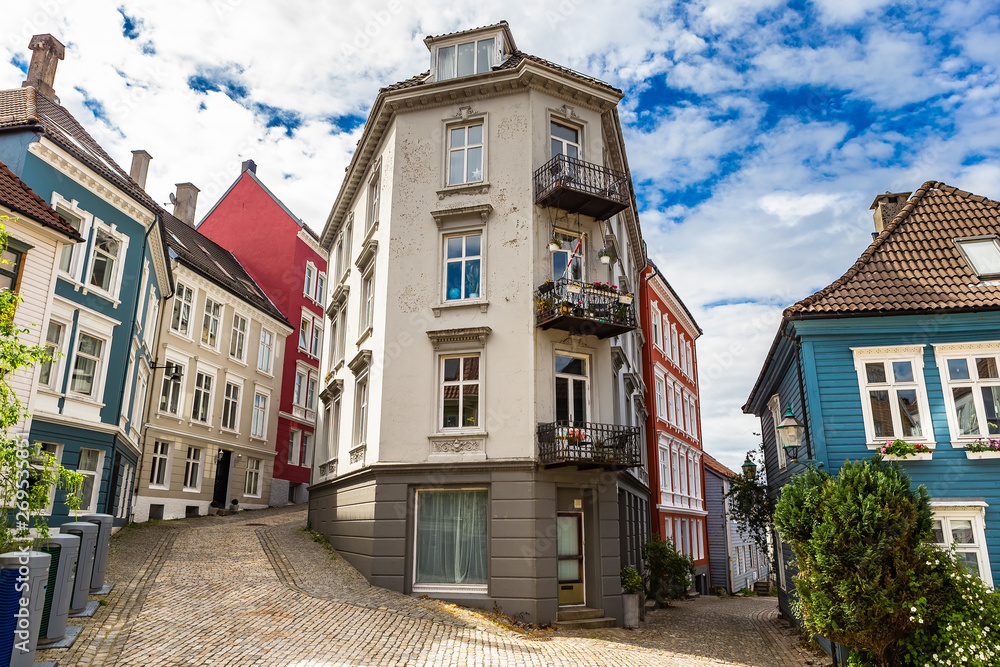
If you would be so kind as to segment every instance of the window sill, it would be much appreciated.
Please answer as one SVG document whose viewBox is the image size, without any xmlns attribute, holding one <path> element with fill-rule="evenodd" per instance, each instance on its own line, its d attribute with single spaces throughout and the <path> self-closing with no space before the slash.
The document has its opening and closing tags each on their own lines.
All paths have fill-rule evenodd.
<svg viewBox="0 0 1000 667">
<path fill-rule="evenodd" d="M 987 451 L 975 452 L 967 450 L 964 450 L 966 457 L 971 460 L 988 459 L 1000 459 L 1000 451 Z"/>
<path fill-rule="evenodd" d="M 473 183 L 466 183 L 450 185 L 444 187 L 436 192 L 439 200 L 442 200 L 448 196 L 462 194 L 487 194 L 490 189 L 490 182 L 480 181 Z"/>
<path fill-rule="evenodd" d="M 372 222 L 370 227 L 366 230 L 364 238 L 361 240 L 360 244 L 363 248 L 373 237 L 377 231 L 379 227 L 379 221 L 377 220 Z"/>
<path fill-rule="evenodd" d="M 198 344 L 200 348 L 207 350 L 215 354 L 219 354 L 219 349 L 216 347 L 212 347 L 204 342 L 199 342 Z"/>
<path fill-rule="evenodd" d="M 243 496 L 245 498 L 252 498 L 257 499 L 262 498 L 260 494 L 255 495 L 251 495 L 244 493 Z"/>
<path fill-rule="evenodd" d="M 237 431 L 222 427 L 221 426 L 218 432 L 221 434 L 229 435 L 239 437 L 240 433 Z"/>
<path fill-rule="evenodd" d="M 179 425 L 183 423 L 183 419 L 179 415 L 163 412 L 158 410 L 155 414 L 156 414 L 157 418 L 164 418 L 177 421 Z"/>
<path fill-rule="evenodd" d="M 186 335 L 182 333 L 171 328 L 168 328 L 168 332 L 172 335 L 184 341 L 193 342 L 193 338 L 190 334 Z"/>
<path fill-rule="evenodd" d="M 272 379 L 274 378 L 274 376 L 272 372 L 264 370 L 257 368 L 257 373 L 265 376 Z"/>
<path fill-rule="evenodd" d="M 182 488 L 182 492 L 187 493 L 201 493 L 201 490 L 196 488 L 188 488 L 184 487 L 186 488 Z"/>
<path fill-rule="evenodd" d="M 485 596 L 489 594 L 487 585 L 480 586 L 458 585 L 434 584 L 415 584 L 412 589 L 414 593 L 427 593 L 450 594 L 459 593 L 471 595 L 481 595 Z"/>
<path fill-rule="evenodd" d="M 67 400 L 71 400 L 79 403 L 93 405 L 103 409 L 106 404 L 89 396 L 69 392 L 63 396 Z"/>
<path fill-rule="evenodd" d="M 440 317 L 442 310 L 456 309 L 478 307 L 482 313 L 486 313 L 490 302 L 486 299 L 478 299 L 476 300 L 465 300 L 449 302 L 448 301 L 440 303 L 436 306 L 432 306 L 432 311 L 435 318 Z"/>
<path fill-rule="evenodd" d="M 211 430 L 212 426 L 210 422 L 206 422 L 192 421 L 188 420 L 188 426 L 191 427 L 195 426 Z"/>
<path fill-rule="evenodd" d="M 256 442 L 267 443 L 267 439 L 263 437 L 259 436 L 252 435 L 248 438 L 250 442 Z"/>
<path fill-rule="evenodd" d="M 230 356 L 228 360 L 232 362 L 243 367 L 248 367 L 248 363 L 246 361 L 239 358 Z"/>
<path fill-rule="evenodd" d="M 113 304 L 113 308 L 117 309 L 121 302 L 117 297 L 110 293 L 95 287 L 83 283 L 68 274 L 60 272 L 59 277 L 72 284 L 74 291 L 80 292 L 84 295 L 92 294 L 108 301 Z"/>
<path fill-rule="evenodd" d="M 373 327 L 369 326 L 361 335 L 358 339 L 355 344 L 356 347 L 360 347 L 362 343 L 366 340 L 372 335 L 373 331 Z"/>
<path fill-rule="evenodd" d="M 169 487 L 168 486 L 158 485 L 148 484 L 148 488 L 152 490 L 163 491 L 168 491 Z"/>
</svg>

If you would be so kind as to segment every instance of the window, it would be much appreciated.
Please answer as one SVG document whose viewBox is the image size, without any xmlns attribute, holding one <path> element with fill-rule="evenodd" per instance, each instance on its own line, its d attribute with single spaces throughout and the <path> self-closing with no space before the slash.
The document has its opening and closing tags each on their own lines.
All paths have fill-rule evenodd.
<svg viewBox="0 0 1000 667">
<path fill-rule="evenodd" d="M 560 422 L 573 423 L 587 423 L 590 410 L 589 373 L 589 361 L 587 357 L 556 353 L 555 359 L 555 394 L 556 420 Z"/>
<path fill-rule="evenodd" d="M 778 429 L 778 425 L 782 419 L 781 414 L 781 405 L 779 395 L 775 394 L 769 401 L 768 405 L 772 418 L 772 424 L 776 446 L 778 463 L 779 469 L 784 470 L 787 466 L 786 454 L 783 445 L 783 440 Z"/>
<path fill-rule="evenodd" d="M 309 344 L 311 335 L 312 319 L 307 316 L 303 316 L 300 321 L 299 340 L 298 346 L 301 351 L 309 351 Z"/>
<path fill-rule="evenodd" d="M 483 124 L 479 123 L 470 126 L 454 127 L 449 128 L 448 167 L 447 184 L 452 185 L 479 182 L 484 179 L 483 160 L 484 143 L 483 138 Z"/>
<path fill-rule="evenodd" d="M 553 264 L 553 279 L 558 280 L 564 278 L 581 282 L 585 277 L 584 259 L 586 251 L 585 237 L 572 235 L 564 232 L 556 232 L 554 237 L 560 241 L 562 245 L 561 249 L 551 253 Z"/>
<path fill-rule="evenodd" d="M 551 120 L 550 125 L 550 130 L 551 156 L 556 157 L 562 155 L 574 159 L 580 158 L 580 143 L 579 130 Z"/>
<path fill-rule="evenodd" d="M 437 54 L 437 77 L 439 81 L 476 74 L 488 72 L 494 66 L 495 52 L 495 38 L 481 40 L 439 48 Z"/>
<path fill-rule="evenodd" d="M 975 439 L 981 437 L 995 438 L 1000 432 L 1000 373 L 997 368 L 1000 357 L 1000 343 L 985 343 L 972 349 L 967 345 L 935 345 L 939 366 L 946 383 L 945 399 L 949 412 L 948 417 L 954 439 Z"/>
<path fill-rule="evenodd" d="M 338 313 L 337 318 L 338 328 L 335 355 L 335 365 L 339 364 L 344 361 L 346 350 L 347 320 L 347 301 L 345 300 Z"/>
<path fill-rule="evenodd" d="M 671 343 L 670 356 L 673 361 L 677 364 L 678 356 L 678 333 L 676 325 L 671 324 Z"/>
<path fill-rule="evenodd" d="M 139 369 L 136 387 L 136 391 L 133 398 L 131 421 L 131 428 L 137 431 L 141 428 L 144 412 L 149 375 L 147 371 Z"/>
<path fill-rule="evenodd" d="M 339 282 L 343 276 L 346 269 L 345 264 L 345 253 L 350 251 L 345 251 L 345 234 L 341 234 L 338 238 L 335 254 L 335 272 L 333 276 L 335 282 Z"/>
<path fill-rule="evenodd" d="M 488 570 L 488 493 L 486 489 L 458 490 L 417 490 L 416 495 L 416 514 L 414 572 L 414 590 L 443 587 L 462 587 L 486 590 Z"/>
<path fill-rule="evenodd" d="M 931 504 L 934 511 L 932 523 L 932 541 L 945 549 L 955 548 L 962 564 L 972 573 L 983 579 L 988 585 L 992 586 L 992 577 L 988 551 L 985 538 L 983 514 L 985 507 L 965 507 L 939 504 L 932 500 Z"/>
<path fill-rule="evenodd" d="M 265 438 L 266 429 L 268 396 L 260 393 L 255 393 L 252 417 L 251 432 L 252 437 Z"/>
<path fill-rule="evenodd" d="M 655 306 L 651 306 L 651 316 L 652 336 L 654 347 L 662 349 L 663 347 L 662 333 L 661 331 L 662 321 L 660 312 Z"/>
<path fill-rule="evenodd" d="M 258 357 L 258 370 L 267 373 L 271 373 L 272 352 L 274 337 L 273 333 L 262 328 L 261 333 Z"/>
<path fill-rule="evenodd" d="M 981 280 L 994 279 L 1000 277 L 1000 247 L 996 236 L 985 236 L 965 239 L 956 239 L 955 242 L 969 264 Z"/>
<path fill-rule="evenodd" d="M 209 347 L 218 349 L 218 334 L 220 326 L 222 309 L 222 305 L 207 297 L 206 299 L 203 321 L 203 326 L 201 342 Z"/>
<path fill-rule="evenodd" d="M 445 300 L 477 299 L 481 296 L 480 276 L 481 272 L 481 245 L 482 237 L 481 233 L 463 235 L 445 238 Z"/>
<path fill-rule="evenodd" d="M 183 486 L 185 490 L 200 490 L 200 466 L 202 449 L 194 447 L 188 447 L 185 465 L 184 483 Z"/>
<path fill-rule="evenodd" d="M 683 373 L 687 374 L 686 362 L 685 347 L 686 347 L 685 336 L 683 333 L 679 333 L 679 347 L 678 351 L 679 353 L 678 364 L 681 369 Z"/>
<path fill-rule="evenodd" d="M 190 335 L 190 321 L 193 304 L 194 293 L 192 289 L 178 282 L 173 299 L 173 303 L 170 329 L 175 332 L 186 337 Z"/>
<path fill-rule="evenodd" d="M 929 415 L 923 381 L 922 345 L 909 347 L 873 349 L 853 349 L 861 394 L 868 444 L 899 438 L 926 441 L 931 434 Z"/>
<path fill-rule="evenodd" d="M 355 446 L 365 444 L 367 435 L 368 403 L 368 376 L 366 375 L 358 380 L 355 392 L 354 440 Z"/>
<path fill-rule="evenodd" d="M 158 441 L 154 441 L 149 482 L 150 486 L 168 488 L 169 484 L 169 451 L 170 447 L 169 443 Z"/>
<path fill-rule="evenodd" d="M 290 429 L 289 435 L 287 464 L 292 465 L 297 464 L 299 445 L 301 441 L 302 435 L 301 431 L 294 429 Z"/>
<path fill-rule="evenodd" d="M 307 410 L 315 410 L 315 405 L 317 382 L 315 378 L 310 377 L 307 383 L 306 402 L 305 406 Z"/>
<path fill-rule="evenodd" d="M 307 263 L 306 266 L 304 278 L 304 295 L 311 297 L 313 297 L 315 292 L 315 287 L 314 282 L 316 273 L 314 265 Z"/>
<path fill-rule="evenodd" d="M 212 394 L 213 377 L 205 373 L 197 372 L 191 415 L 191 420 L 205 423 L 209 423 Z"/>
<path fill-rule="evenodd" d="M 337 458 L 339 449 L 342 407 L 342 397 L 339 393 L 333 400 L 331 411 L 331 416 L 330 427 L 328 433 L 328 449 L 329 453 L 332 458 Z"/>
<path fill-rule="evenodd" d="M 84 479 L 80 489 L 81 509 L 90 512 L 95 511 L 99 494 L 103 455 L 103 451 L 81 447 L 77 472 L 83 475 Z"/>
<path fill-rule="evenodd" d="M 262 460 L 257 458 L 248 458 L 244 492 L 245 496 L 259 497 L 261 495 L 260 484 L 260 473 Z"/>
<path fill-rule="evenodd" d="M 38 455 L 32 454 L 30 460 L 29 485 L 33 488 L 43 476 L 45 467 L 51 467 L 51 464 L 61 464 L 62 444 L 39 442 L 32 443 L 38 448 Z M 47 505 L 43 514 L 52 515 L 55 496 L 56 485 L 49 487 Z M 48 457 L 52 458 L 51 462 Z"/>
<path fill-rule="evenodd" d="M 302 437 L 300 452 L 299 465 L 304 466 L 309 466 L 309 457 L 308 459 L 310 441 L 311 435 L 305 432 Z"/>
<path fill-rule="evenodd" d="M 672 414 L 674 418 L 674 425 L 683 430 L 683 400 L 681 386 L 675 383 L 674 388 L 675 409 Z"/>
<path fill-rule="evenodd" d="M 114 285 L 120 248 L 120 242 L 105 231 L 98 229 L 95 237 L 89 281 L 90 284 L 106 292 L 111 292 Z"/>
<path fill-rule="evenodd" d="M 175 363 L 167 362 L 172 367 L 164 369 L 159 410 L 169 414 L 176 415 L 179 413 L 182 395 L 182 385 L 184 366 Z"/>
<path fill-rule="evenodd" d="M 144 340 L 147 350 L 152 350 L 154 342 L 155 331 L 158 325 L 158 320 L 159 300 L 156 294 L 155 289 L 151 289 L 147 305 L 144 336 Z"/>
<path fill-rule="evenodd" d="M 376 172 L 369 182 L 366 215 L 366 234 L 378 222 L 380 198 L 380 170 Z"/>
<path fill-rule="evenodd" d="M 302 406 L 303 404 L 306 376 L 305 372 L 296 372 L 295 381 L 293 391 L 293 405 Z"/>
<path fill-rule="evenodd" d="M 362 280 L 361 299 L 360 307 L 361 309 L 359 321 L 360 321 L 359 329 L 362 334 L 373 326 L 374 301 L 374 266 L 365 275 Z"/>
<path fill-rule="evenodd" d="M 321 354 L 323 328 L 322 330 L 321 320 L 317 319 L 313 321 L 311 340 L 309 352 L 312 356 L 319 358 Z"/>
<path fill-rule="evenodd" d="M 478 428 L 480 424 L 480 356 L 476 354 L 467 356 L 441 357 L 441 373 L 442 417 L 440 425 L 442 429 L 461 428 Z"/>
<path fill-rule="evenodd" d="M 72 375 L 70 388 L 72 392 L 93 397 L 97 393 L 98 371 L 103 348 L 103 341 L 93 336 L 84 333 L 80 333 Z"/>
<path fill-rule="evenodd" d="M 245 358 L 246 337 L 248 325 L 247 319 L 234 312 L 232 333 L 230 347 L 230 357 L 243 361 Z"/>
<path fill-rule="evenodd" d="M 46 339 L 46 358 L 41 364 L 40 368 L 39 381 L 42 386 L 58 389 L 58 371 L 59 363 L 57 357 L 62 348 L 65 325 L 54 321 L 50 321 L 47 328 Z"/>
<path fill-rule="evenodd" d="M 231 382 L 227 382 L 225 391 L 221 427 L 233 431 L 238 430 L 238 412 L 241 389 L 240 385 Z"/>
<path fill-rule="evenodd" d="M 662 377 L 655 377 L 655 389 L 657 416 L 661 419 L 665 419 L 667 412 L 665 397 L 665 392 L 664 381 Z"/>
<path fill-rule="evenodd" d="M 59 270 L 66 273 L 75 274 L 73 258 L 74 259 L 76 243 L 64 243 L 62 249 L 59 262 Z M 61 206 L 57 206 L 57 213 L 65 219 L 74 230 L 83 234 L 85 230 L 83 228 L 83 218 L 77 215 L 71 213 Z M 85 243 L 81 243 L 80 246 L 85 246 Z"/>
<path fill-rule="evenodd" d="M 321 304 L 325 302 L 325 292 L 326 274 L 321 272 L 318 274 L 315 293 L 315 300 Z"/>
<path fill-rule="evenodd" d="M 8 247 L 4 249 L 0 263 L 0 291 L 17 291 L 19 290 L 23 253 L 11 247 L 8 240 Z"/>
</svg>

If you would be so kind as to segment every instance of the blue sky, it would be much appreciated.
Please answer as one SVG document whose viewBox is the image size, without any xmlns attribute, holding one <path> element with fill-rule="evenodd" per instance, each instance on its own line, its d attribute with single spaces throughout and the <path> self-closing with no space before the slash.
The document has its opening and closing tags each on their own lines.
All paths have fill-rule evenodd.
<svg viewBox="0 0 1000 667">
<path fill-rule="evenodd" d="M 757 421 L 740 413 L 785 307 L 839 277 L 868 244 L 873 225 L 868 207 L 877 193 L 912 191 L 929 179 L 1000 199 L 1000 17 L 993 1 L 885 2 L 878 0 L 818 0 L 814 2 L 735 0 L 526 3 L 520 7 L 462 9 L 449 2 L 268 2 L 256 1 L 85 3 L 52 0 L 5 8 L 6 33 L 0 46 L 0 85 L 16 87 L 24 77 L 30 34 L 51 31 L 67 45 L 67 60 L 60 64 L 55 87 L 62 100 L 124 166 L 132 149 L 144 148 L 154 156 L 147 189 L 164 203 L 174 183 L 192 181 L 202 188 L 199 210 L 203 214 L 234 179 L 242 159 L 255 158 L 261 178 L 316 230 L 322 227 L 377 89 L 428 68 L 422 37 L 508 19 L 519 48 L 608 81 L 626 91 L 621 113 L 649 253 L 687 303 L 706 333 L 699 341 L 704 447 L 733 468 L 756 442 Z"/>
</svg>

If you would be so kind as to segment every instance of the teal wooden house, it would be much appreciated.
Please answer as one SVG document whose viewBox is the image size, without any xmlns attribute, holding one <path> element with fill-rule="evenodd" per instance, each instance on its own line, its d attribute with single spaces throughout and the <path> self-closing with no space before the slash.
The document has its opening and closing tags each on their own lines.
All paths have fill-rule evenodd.
<svg viewBox="0 0 1000 667">
<path fill-rule="evenodd" d="M 990 441 L 1000 439 L 1000 203 L 936 182 L 927 182 L 914 193 L 885 194 L 874 201 L 876 237 L 850 270 L 831 285 L 788 308 L 744 411 L 760 417 L 769 490 L 773 497 L 810 458 L 836 473 L 846 460 L 859 460 L 898 438 L 924 451 L 903 458 L 901 463 L 916 484 L 924 484 L 931 496 L 934 513 L 933 538 L 940 545 L 957 548 L 969 569 L 991 585 L 1000 579 L 1000 451 L 990 450 Z M 795 461 L 781 448 L 776 427 L 789 410 L 805 427 L 805 436 Z M 780 607 L 790 618 L 789 595 L 793 590 L 790 550 L 776 536 Z"/>
<path fill-rule="evenodd" d="M 57 62 L 64 57 L 64 48 L 52 35 L 35 35 L 30 44 L 33 53 L 26 80 L 20 88 L 0 91 L 0 160 L 79 232 L 85 241 L 64 247 L 52 280 L 45 339 L 56 360 L 42 368 L 29 438 L 57 457 L 63 465 L 86 475 L 81 499 L 84 511 L 111 513 L 120 525 L 130 514 L 149 384 L 154 381 L 154 348 L 161 302 L 172 294 L 171 277 L 157 205 L 143 190 L 146 164 L 141 151 L 131 178 L 60 103 L 52 88 Z M 50 524 L 56 525 L 70 519 L 60 491 L 54 499 Z"/>
</svg>

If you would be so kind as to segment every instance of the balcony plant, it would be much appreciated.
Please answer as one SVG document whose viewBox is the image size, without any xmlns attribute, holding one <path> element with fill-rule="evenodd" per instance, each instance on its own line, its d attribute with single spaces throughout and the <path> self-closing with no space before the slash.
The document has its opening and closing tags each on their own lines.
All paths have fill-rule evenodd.
<svg viewBox="0 0 1000 667">
<path fill-rule="evenodd" d="M 536 299 L 536 307 L 538 311 L 548 311 L 552 310 L 555 304 L 553 297 L 549 296 L 544 296 Z"/>
<path fill-rule="evenodd" d="M 564 300 L 558 303 L 558 309 L 561 314 L 570 314 L 573 309 L 573 303 L 568 300 Z"/>
<path fill-rule="evenodd" d="M 606 249 L 603 249 L 598 252 L 598 256 L 602 264 L 609 265 L 613 261 L 613 256 L 610 250 Z"/>
<path fill-rule="evenodd" d="M 980 438 L 974 442 L 969 443 L 964 446 L 967 458 L 974 459 L 1000 458 L 1000 440 Z"/>
<path fill-rule="evenodd" d="M 548 248 L 550 252 L 556 252 L 562 248 L 562 241 L 558 238 L 554 236 L 550 240 L 548 244 Z"/>
<path fill-rule="evenodd" d="M 620 574 L 621 583 L 623 590 L 623 608 L 624 616 L 623 623 L 625 627 L 632 628 L 639 628 L 640 602 L 640 592 L 642 589 L 642 580 L 638 572 L 632 566 L 626 566 L 621 569 Z"/>
<path fill-rule="evenodd" d="M 619 302 L 623 304 L 628 305 L 632 304 L 634 297 L 632 293 L 628 292 L 623 289 L 619 294 Z"/>
<path fill-rule="evenodd" d="M 932 456 L 933 452 L 927 445 L 916 443 L 908 443 L 901 439 L 897 439 L 891 442 L 888 442 L 877 450 L 887 460 L 893 460 L 897 461 L 908 460 L 930 460 Z"/>
<path fill-rule="evenodd" d="M 550 292 L 554 289 L 555 285 L 554 281 L 548 278 L 543 284 L 539 286 L 538 291 L 543 294 L 546 294 Z"/>
<path fill-rule="evenodd" d="M 567 284 L 566 289 L 568 293 L 573 294 L 580 294 L 582 291 L 582 285 L 578 282 L 574 281 Z"/>
</svg>

